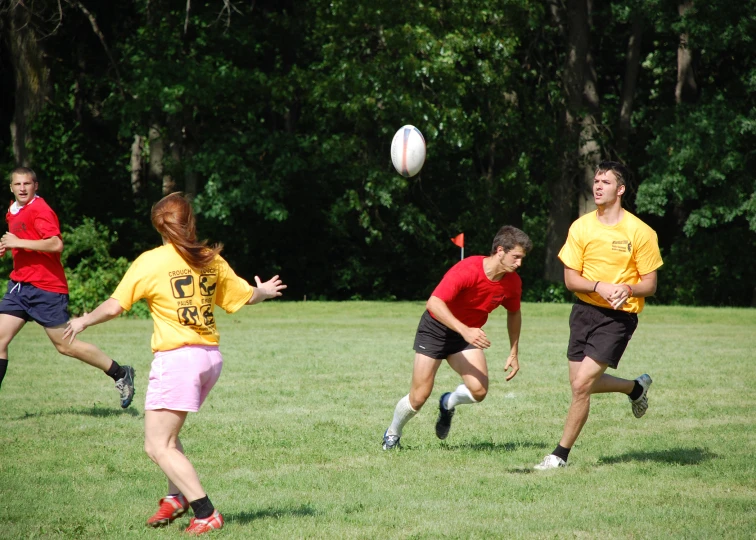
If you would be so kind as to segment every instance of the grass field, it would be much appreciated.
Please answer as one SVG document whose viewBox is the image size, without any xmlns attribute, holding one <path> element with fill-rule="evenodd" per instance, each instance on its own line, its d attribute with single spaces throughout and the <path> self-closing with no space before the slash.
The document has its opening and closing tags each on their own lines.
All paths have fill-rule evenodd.
<svg viewBox="0 0 756 540">
<path fill-rule="evenodd" d="M 520 374 L 507 384 L 502 371 L 508 350 L 505 313 L 494 313 L 485 329 L 494 343 L 488 354 L 491 382 L 488 398 L 480 405 L 459 407 L 448 440 L 440 442 L 433 433 L 438 396 L 459 384 L 459 378 L 444 364 L 429 403 L 404 429 L 402 451 L 386 453 L 380 449 L 381 436 L 391 419 L 396 401 L 408 392 L 414 332 L 423 307 L 421 303 L 286 303 L 273 301 L 218 318 L 225 362 L 223 375 L 199 414 L 191 415 L 181 437 L 210 497 L 228 521 L 225 529 L 212 535 L 225 538 L 754 538 L 756 526 L 756 310 L 648 307 L 616 374 L 631 379 L 647 371 L 653 378 L 648 415 L 636 421 L 624 395 L 594 395 L 591 417 L 571 455 L 569 468 L 539 474 L 531 468 L 558 443 L 569 400 L 565 354 L 569 305 L 525 304 Z M 162 474 L 143 452 L 143 405 L 150 364 L 151 321 L 118 320 L 86 331 L 81 337 L 137 369 L 137 396 L 131 408 L 121 411 L 112 382 L 99 371 L 57 354 L 39 327 L 28 324 L 10 347 L 10 365 L 0 396 L 0 538 L 180 538 L 190 518 L 185 516 L 166 529 L 152 530 L 143 525 L 166 490 Z"/>
</svg>

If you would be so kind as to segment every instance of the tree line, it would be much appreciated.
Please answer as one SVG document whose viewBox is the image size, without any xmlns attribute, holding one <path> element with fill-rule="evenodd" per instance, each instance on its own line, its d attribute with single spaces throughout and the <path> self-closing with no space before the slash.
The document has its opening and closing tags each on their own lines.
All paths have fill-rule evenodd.
<svg viewBox="0 0 756 540">
<path fill-rule="evenodd" d="M 164 194 L 179 190 L 193 196 L 202 237 L 225 243 L 225 256 L 244 276 L 282 274 L 291 299 L 422 299 L 460 254 L 449 238 L 465 232 L 465 254 L 487 253 L 495 231 L 504 223 L 519 226 L 535 241 L 522 269 L 526 301 L 562 301 L 567 298 L 557 254 L 575 217 L 592 209 L 591 184 L 596 163 L 604 159 L 622 160 L 634 173 L 624 205 L 656 229 L 665 261 L 655 302 L 670 304 L 756 306 L 756 45 L 756 2 L 720 0 L 441 0 L 397 3 L 384 0 L 111 0 L 1 0 L 0 13 L 0 167 L 6 173 L 18 165 L 34 167 L 40 178 L 40 193 L 58 213 L 76 248 L 66 256 L 68 268 L 88 277 L 122 269 L 124 262 L 159 242 L 149 223 L 149 207 Z M 394 171 L 388 154 L 392 135 L 403 124 L 416 125 L 426 138 L 428 158 L 420 174 L 407 180 Z"/>
</svg>

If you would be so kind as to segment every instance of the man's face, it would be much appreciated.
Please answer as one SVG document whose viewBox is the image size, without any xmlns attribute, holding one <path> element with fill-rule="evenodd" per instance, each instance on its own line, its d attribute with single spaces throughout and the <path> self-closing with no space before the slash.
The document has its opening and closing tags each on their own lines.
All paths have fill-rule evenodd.
<svg viewBox="0 0 756 540">
<path fill-rule="evenodd" d="M 497 254 L 500 259 L 500 267 L 507 273 L 516 272 L 521 267 L 523 260 L 526 255 L 525 251 L 521 246 L 517 245 L 508 252 L 504 252 L 503 248 L 499 247 Z"/>
<path fill-rule="evenodd" d="M 26 204 L 33 199 L 36 193 L 38 185 L 37 182 L 34 182 L 31 176 L 24 174 L 13 174 L 11 180 L 11 190 L 18 204 L 22 206 Z"/>
<path fill-rule="evenodd" d="M 613 205 L 619 197 L 625 192 L 625 185 L 618 185 L 615 173 L 611 170 L 597 173 L 594 179 L 593 187 L 594 201 L 597 206 Z"/>
</svg>

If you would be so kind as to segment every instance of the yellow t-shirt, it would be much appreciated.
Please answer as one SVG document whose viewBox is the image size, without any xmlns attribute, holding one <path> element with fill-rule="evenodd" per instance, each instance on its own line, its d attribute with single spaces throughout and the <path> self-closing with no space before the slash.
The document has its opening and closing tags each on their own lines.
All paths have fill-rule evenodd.
<svg viewBox="0 0 756 540">
<path fill-rule="evenodd" d="M 124 310 L 129 310 L 134 303 L 143 298 L 147 300 L 154 323 L 154 330 L 151 342 L 153 352 L 170 350 L 189 345 L 217 345 L 220 341 L 212 310 L 216 304 L 229 313 L 237 312 L 252 296 L 255 290 L 248 282 L 237 276 L 224 259 L 218 255 L 212 264 L 198 273 L 190 268 L 171 243 L 142 253 L 132 264 L 112 295 Z"/>
<path fill-rule="evenodd" d="M 558 256 L 565 266 L 577 271 L 587 280 L 619 284 L 627 284 L 632 286 L 640 282 L 640 276 L 653 272 L 663 264 L 655 231 L 634 215 L 625 210 L 624 215 L 618 224 L 610 226 L 604 225 L 598 220 L 597 211 L 587 213 L 575 221 L 570 227 L 567 240 Z M 607 308 L 612 307 L 597 293 L 576 293 L 579 299 L 590 304 Z M 640 313 L 644 306 L 644 298 L 632 297 L 620 308 L 625 312 Z"/>
</svg>

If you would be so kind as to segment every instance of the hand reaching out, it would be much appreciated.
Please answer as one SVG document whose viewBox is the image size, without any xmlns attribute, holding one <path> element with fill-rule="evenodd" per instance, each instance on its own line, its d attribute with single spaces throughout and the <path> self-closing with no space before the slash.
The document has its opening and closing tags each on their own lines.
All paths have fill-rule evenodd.
<svg viewBox="0 0 756 540">
<path fill-rule="evenodd" d="M 272 298 L 282 296 L 282 290 L 288 288 L 277 275 L 265 282 L 261 282 L 259 276 L 255 276 L 256 288 L 256 294 L 252 296 L 254 301 L 263 301 Z M 253 297 L 258 294 L 260 294 L 258 298 Z"/>
</svg>

